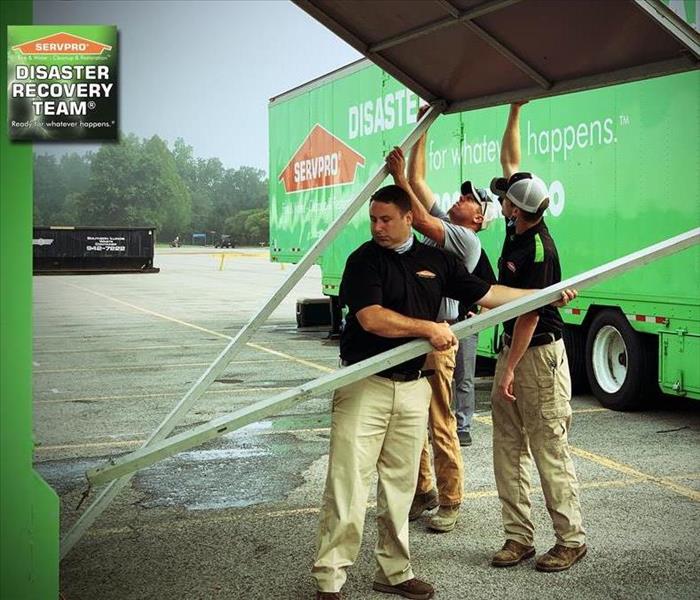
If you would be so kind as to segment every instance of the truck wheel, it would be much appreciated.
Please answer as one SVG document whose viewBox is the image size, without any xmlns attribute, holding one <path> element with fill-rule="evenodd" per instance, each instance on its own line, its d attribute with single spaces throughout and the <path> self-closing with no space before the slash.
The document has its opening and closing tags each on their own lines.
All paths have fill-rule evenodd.
<svg viewBox="0 0 700 600">
<path fill-rule="evenodd" d="M 645 335 L 637 332 L 632 328 L 624 315 L 614 310 L 604 310 L 594 318 L 589 328 L 586 345 L 586 369 L 592 392 L 604 407 L 620 411 L 640 409 L 659 392 L 656 376 L 658 366 L 652 343 Z"/>
<path fill-rule="evenodd" d="M 570 372 L 573 392 L 578 394 L 588 391 L 588 382 L 586 370 L 586 340 L 585 333 L 581 326 L 564 324 L 563 338 L 567 354 Z"/>
</svg>

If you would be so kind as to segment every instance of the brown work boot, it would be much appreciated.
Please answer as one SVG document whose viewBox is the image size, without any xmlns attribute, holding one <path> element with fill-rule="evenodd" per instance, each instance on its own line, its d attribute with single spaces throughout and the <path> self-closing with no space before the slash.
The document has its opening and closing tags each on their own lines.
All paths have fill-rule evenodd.
<svg viewBox="0 0 700 600">
<path fill-rule="evenodd" d="M 559 544 L 555 544 L 547 553 L 539 557 L 536 562 L 536 570 L 546 572 L 557 572 L 567 570 L 587 554 L 587 546 L 584 544 L 579 547 L 573 548 L 563 546 Z"/>
<path fill-rule="evenodd" d="M 438 506 L 438 495 L 437 490 L 434 488 L 427 492 L 415 495 L 410 508 L 409 515 L 409 521 L 413 521 L 417 519 L 426 511 L 432 510 Z"/>
<path fill-rule="evenodd" d="M 427 600 L 433 597 L 434 593 L 434 588 L 429 584 L 416 578 L 414 578 L 395 585 L 384 584 L 375 581 L 373 584 L 373 590 L 381 592 L 399 595 L 406 598 L 417 600 Z"/>
<path fill-rule="evenodd" d="M 316 591 L 316 600 L 342 600 L 341 593 L 339 592 L 326 592 Z"/>
<path fill-rule="evenodd" d="M 527 559 L 535 555 L 535 548 L 532 546 L 526 546 L 514 540 L 508 539 L 503 546 L 502 549 L 495 553 L 490 564 L 495 567 L 507 567 L 514 566 Z"/>
<path fill-rule="evenodd" d="M 438 532 L 447 532 L 452 531 L 455 527 L 459 517 L 460 505 L 456 505 L 452 506 L 440 506 L 438 512 L 430 518 L 428 525 L 429 529 Z"/>
</svg>

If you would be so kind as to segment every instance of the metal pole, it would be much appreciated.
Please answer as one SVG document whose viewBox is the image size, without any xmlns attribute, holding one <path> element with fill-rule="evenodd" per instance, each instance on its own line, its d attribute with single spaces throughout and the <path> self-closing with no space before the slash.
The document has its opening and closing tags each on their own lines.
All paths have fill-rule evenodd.
<svg viewBox="0 0 700 600">
<path fill-rule="evenodd" d="M 205 424 L 116 459 L 111 464 L 88 471 L 86 475 L 91 484 L 96 485 L 127 475 L 177 453 L 194 447 L 214 438 L 231 432 L 308 399 L 331 391 L 430 351 L 432 347 L 426 340 L 414 340 L 394 349 L 321 377 L 298 387 L 216 419 Z M 613 261 L 504 305 L 453 326 L 456 337 L 461 338 L 551 303 L 559 299 L 563 290 L 570 288 L 584 289 L 607 279 L 687 248 L 700 242 L 700 227 Z"/>
<path fill-rule="evenodd" d="M 636 4 L 647 13 L 650 17 L 656 21 L 658 25 L 666 30 L 689 49 L 693 54 L 696 61 L 700 58 L 700 36 L 697 31 L 669 8 L 659 0 L 635 0 Z"/>
<path fill-rule="evenodd" d="M 280 287 L 267 301 L 259 311 L 238 333 L 147 440 L 143 447 L 146 448 L 165 439 L 192 406 L 197 401 L 224 370 L 239 351 L 252 337 L 257 330 L 266 320 L 343 228 L 347 225 L 356 212 L 370 197 L 388 175 L 386 165 L 381 167 L 320 239 L 313 245 Z M 86 530 L 109 504 L 120 489 L 128 483 L 129 478 L 113 481 L 85 511 L 62 539 L 60 551 L 61 558 L 65 557 Z M 401 143 L 401 149 L 408 151 L 445 108 L 445 102 L 439 102 L 434 104 Z"/>
</svg>

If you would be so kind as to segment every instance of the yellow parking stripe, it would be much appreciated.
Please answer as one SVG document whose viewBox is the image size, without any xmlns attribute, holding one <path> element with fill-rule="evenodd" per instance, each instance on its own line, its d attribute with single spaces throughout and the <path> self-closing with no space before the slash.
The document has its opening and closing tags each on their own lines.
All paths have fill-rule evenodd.
<svg viewBox="0 0 700 600">
<path fill-rule="evenodd" d="M 132 439 L 130 440 L 120 440 L 100 442 L 88 442 L 80 444 L 46 445 L 39 445 L 34 448 L 35 451 L 51 451 L 94 447 L 97 448 L 115 446 L 143 445 L 147 439 Z M 259 430 L 255 431 L 256 435 L 292 434 L 307 433 L 325 433 L 330 432 L 330 427 L 320 427 L 318 428 L 284 429 L 279 429 Z"/>
<path fill-rule="evenodd" d="M 700 492 L 682 485 L 676 483 L 669 478 L 659 477 L 642 472 L 632 467 L 603 456 L 573 446 L 569 446 L 572 454 L 593 462 L 609 469 L 628 475 L 637 479 L 658 485 L 700 503 Z M 475 416 L 474 419 L 484 424 L 492 426 L 492 418 L 489 416 Z"/>
<path fill-rule="evenodd" d="M 63 282 L 62 284 L 87 292 L 152 316 L 175 323 L 232 341 L 233 337 L 166 315 L 153 311 L 87 288 L 73 284 Z M 286 358 L 288 360 L 302 364 L 324 372 L 331 372 L 334 370 L 319 364 L 292 356 L 266 347 L 259 344 L 248 343 L 246 345 L 267 353 Z"/>
<path fill-rule="evenodd" d="M 32 354 L 63 354 L 86 353 L 94 354 L 98 353 L 123 352 L 164 349 L 178 349 L 215 346 L 220 347 L 222 342 L 205 342 L 207 343 L 189 344 L 155 345 L 147 346 L 139 346 L 123 347 L 100 349 L 72 349 L 50 350 L 35 350 Z"/>
<path fill-rule="evenodd" d="M 647 481 L 668 489 L 674 492 L 687 497 L 697 502 L 700 502 L 700 492 L 693 489 L 676 483 L 668 478 L 654 476 L 640 471 L 630 466 L 576 447 L 570 447 L 572 453 L 582 458 L 589 460 L 607 468 Z"/>
<path fill-rule="evenodd" d="M 233 522 L 238 522 L 248 518 L 258 521 L 262 518 L 279 518 L 299 516 L 315 515 L 319 513 L 320 507 L 315 506 L 311 507 L 303 507 L 260 513 L 252 511 L 242 511 L 234 514 L 222 512 L 215 517 L 210 514 L 204 519 L 194 515 L 188 517 L 187 524 L 193 527 L 204 525 L 215 525 Z M 626 487 L 643 483 L 643 479 L 636 478 L 632 479 L 612 480 L 584 483 L 580 484 L 582 488 L 596 488 L 601 489 Z M 111 528 L 94 529 L 88 531 L 86 535 L 90 537 L 97 537 L 110 536 L 122 534 L 133 535 L 134 531 L 129 527 L 109 527 Z M 465 493 L 465 499 L 475 499 L 497 497 L 497 491 L 493 489 Z M 153 530 L 163 530 L 169 528 L 173 525 L 166 520 L 153 523 L 140 523 L 139 528 Z M 678 479 L 699 479 L 699 474 L 677 476 Z M 376 508 L 376 503 L 372 502 L 367 504 L 368 509 Z M 541 488 L 535 488 L 534 492 L 541 492 Z"/>
<path fill-rule="evenodd" d="M 35 400 L 34 404 L 49 404 L 75 402 L 95 402 L 117 400 L 131 400 L 164 397 L 181 397 L 183 393 L 172 392 L 167 393 L 160 393 L 127 395 L 103 396 L 63 398 L 57 398 L 49 400 Z M 207 390 L 204 395 L 221 394 L 232 394 L 238 392 L 258 392 L 269 391 L 273 392 L 290 390 L 290 387 L 251 387 L 249 388 L 232 388 L 220 390 Z"/>
<path fill-rule="evenodd" d="M 329 368 L 307 360 L 294 357 L 290 355 L 271 349 L 255 343 L 247 343 L 248 346 L 274 355 L 286 358 L 288 360 L 311 367 L 324 372 L 332 372 L 336 369 Z"/>
</svg>

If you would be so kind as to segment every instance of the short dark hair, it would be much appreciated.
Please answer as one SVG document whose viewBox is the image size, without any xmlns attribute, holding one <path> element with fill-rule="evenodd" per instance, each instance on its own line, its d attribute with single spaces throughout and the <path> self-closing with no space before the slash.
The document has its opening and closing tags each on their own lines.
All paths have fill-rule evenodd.
<svg viewBox="0 0 700 600">
<path fill-rule="evenodd" d="M 397 185 L 389 185 L 378 189 L 370 198 L 370 202 L 375 201 L 390 204 L 395 204 L 399 209 L 402 214 L 404 214 L 411 210 L 411 202 L 409 194 L 401 187 Z"/>
<path fill-rule="evenodd" d="M 527 212 L 521 209 L 520 210 L 520 214 L 525 222 L 532 223 L 537 222 L 543 215 L 545 211 L 549 205 L 549 198 L 545 198 L 541 203 L 536 212 L 534 213 Z"/>
</svg>

